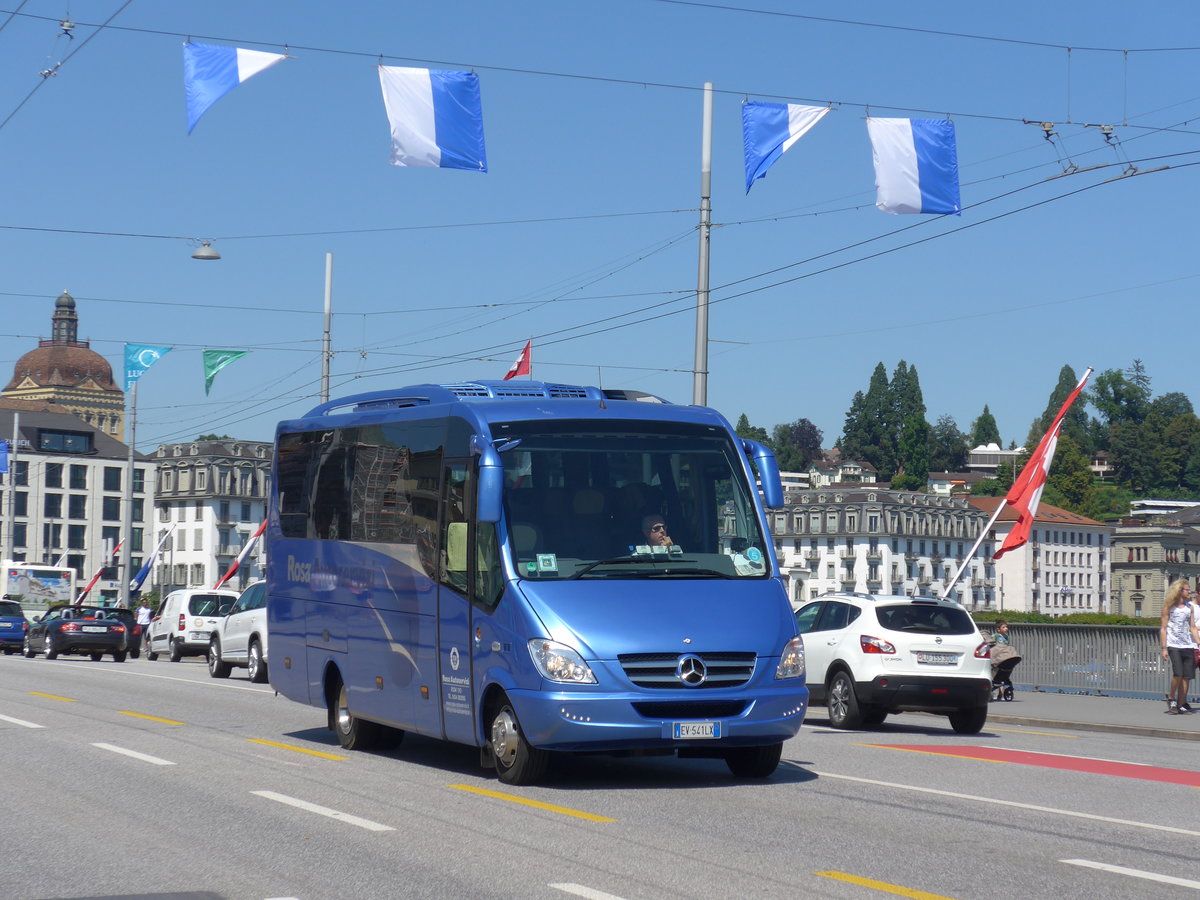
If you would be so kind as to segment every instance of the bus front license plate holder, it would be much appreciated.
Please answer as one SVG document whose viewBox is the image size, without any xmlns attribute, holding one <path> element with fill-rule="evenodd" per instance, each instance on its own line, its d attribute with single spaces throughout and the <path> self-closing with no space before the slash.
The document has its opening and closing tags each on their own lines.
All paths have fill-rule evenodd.
<svg viewBox="0 0 1200 900">
<path fill-rule="evenodd" d="M 696 740 L 721 739 L 721 723 L 716 721 L 705 721 L 699 722 L 694 721 L 690 722 L 673 722 L 673 735 L 675 740 Z"/>
</svg>

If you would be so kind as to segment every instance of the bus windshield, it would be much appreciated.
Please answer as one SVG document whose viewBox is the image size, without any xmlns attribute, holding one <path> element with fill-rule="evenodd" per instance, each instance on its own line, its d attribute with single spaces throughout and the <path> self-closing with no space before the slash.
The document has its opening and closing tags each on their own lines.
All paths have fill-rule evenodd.
<svg viewBox="0 0 1200 900">
<path fill-rule="evenodd" d="M 713 426 L 678 423 L 626 421 L 560 420 L 493 423 L 493 436 L 505 468 L 505 505 L 512 562 L 519 577 L 536 580 L 586 578 L 762 578 L 769 575 L 769 559 L 740 455 L 726 432 Z"/>
</svg>

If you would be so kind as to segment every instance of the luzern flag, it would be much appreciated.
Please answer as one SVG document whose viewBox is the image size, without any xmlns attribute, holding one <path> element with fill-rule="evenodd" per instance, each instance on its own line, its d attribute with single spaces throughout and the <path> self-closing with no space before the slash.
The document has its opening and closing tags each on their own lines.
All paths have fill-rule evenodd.
<svg viewBox="0 0 1200 900">
<path fill-rule="evenodd" d="M 248 354 L 249 351 L 231 350 L 204 350 L 202 354 L 205 382 L 205 392 L 207 396 L 216 374 L 229 364 Z"/>
<path fill-rule="evenodd" d="M 177 526 L 173 524 L 164 533 L 153 551 L 130 582 L 129 589 L 132 592 L 140 591 L 142 585 L 151 572 L 156 560 L 167 540 L 173 533 Z"/>
<path fill-rule="evenodd" d="M 508 380 L 521 375 L 531 375 L 531 341 L 530 339 L 520 353 L 517 359 L 504 375 L 502 380 Z"/>
<path fill-rule="evenodd" d="M 742 111 L 744 148 L 747 194 L 755 180 L 765 177 L 767 170 L 789 149 L 830 111 L 828 107 L 814 107 L 801 105 L 750 101 L 743 104 Z"/>
<path fill-rule="evenodd" d="M 476 73 L 416 68 L 379 66 L 379 75 L 392 138 L 391 165 L 410 167 L 441 167 L 487 172 L 479 81 Z"/>
<path fill-rule="evenodd" d="M 190 134 L 203 114 L 219 99 L 235 87 L 288 57 L 284 54 L 189 42 L 184 44 L 184 71 L 188 118 L 188 130 Z"/>
<path fill-rule="evenodd" d="M 1062 424 L 1068 411 L 1082 391 L 1092 371 L 1089 367 L 1072 393 L 1068 396 L 1053 422 L 1013 484 L 1005 498 L 1005 503 L 1018 511 L 1018 520 L 993 558 L 999 559 L 1004 553 L 1022 546 L 1028 541 L 1037 510 L 1053 459 Z"/>
<path fill-rule="evenodd" d="M 151 365 L 172 349 L 171 347 L 126 343 L 125 348 L 125 391 L 128 393 L 133 385 Z"/>
<path fill-rule="evenodd" d="M 953 121 L 945 120 L 890 118 L 866 118 L 867 126 L 872 146 L 877 192 L 876 206 L 882 211 L 894 214 L 919 213 L 960 214 L 960 197 L 955 132 Z"/>
</svg>

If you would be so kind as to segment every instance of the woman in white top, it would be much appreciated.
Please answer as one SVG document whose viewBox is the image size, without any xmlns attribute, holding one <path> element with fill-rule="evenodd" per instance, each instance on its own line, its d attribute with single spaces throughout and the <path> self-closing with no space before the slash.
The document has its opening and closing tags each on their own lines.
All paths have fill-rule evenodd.
<svg viewBox="0 0 1200 900">
<path fill-rule="evenodd" d="M 1188 688 L 1195 671 L 1195 651 L 1200 642 L 1200 637 L 1191 605 L 1192 589 L 1186 579 L 1178 579 L 1170 585 L 1166 595 L 1161 618 L 1160 639 L 1163 659 L 1170 661 L 1172 675 L 1168 695 L 1168 714 L 1190 713 L 1194 710 L 1187 703 Z"/>
</svg>

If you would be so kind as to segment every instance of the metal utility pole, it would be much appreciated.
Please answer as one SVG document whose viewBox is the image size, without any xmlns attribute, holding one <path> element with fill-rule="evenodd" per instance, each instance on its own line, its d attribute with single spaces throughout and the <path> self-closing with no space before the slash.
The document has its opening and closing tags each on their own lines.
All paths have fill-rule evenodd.
<svg viewBox="0 0 1200 900">
<path fill-rule="evenodd" d="M 129 609 L 130 587 L 134 574 L 131 570 L 132 533 L 133 525 L 133 485 L 135 466 L 136 424 L 137 402 L 137 384 L 135 380 L 130 389 L 130 437 L 124 483 L 124 494 L 123 505 L 124 515 L 121 551 L 118 571 L 121 579 L 118 595 L 118 606 Z"/>
<path fill-rule="evenodd" d="M 326 259 L 324 305 L 324 322 L 322 352 L 321 403 L 328 402 L 330 397 L 331 334 L 331 304 L 333 257 L 331 252 L 326 252 Z"/>
<path fill-rule="evenodd" d="M 712 122 L 712 83 L 706 81 L 704 89 L 702 140 L 700 221 L 695 351 L 694 358 L 693 404 L 707 405 L 708 350 L 709 253 L 711 224 L 711 178 Z"/>
<path fill-rule="evenodd" d="M 19 412 L 14 412 L 13 436 L 10 448 L 8 463 L 8 485 L 7 506 L 8 528 L 4 548 L 4 561 L 12 561 L 15 550 L 15 502 L 16 468 L 19 434 Z"/>
</svg>

